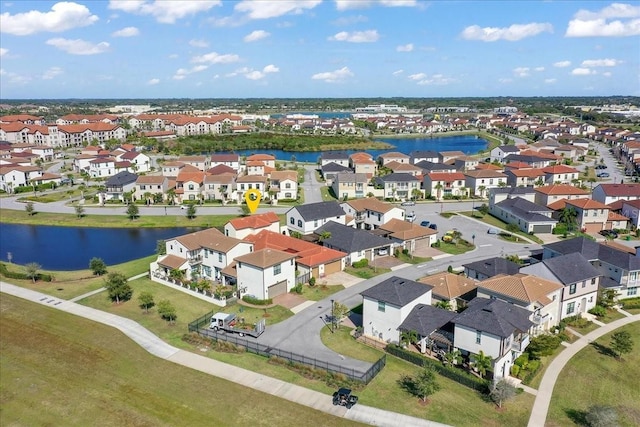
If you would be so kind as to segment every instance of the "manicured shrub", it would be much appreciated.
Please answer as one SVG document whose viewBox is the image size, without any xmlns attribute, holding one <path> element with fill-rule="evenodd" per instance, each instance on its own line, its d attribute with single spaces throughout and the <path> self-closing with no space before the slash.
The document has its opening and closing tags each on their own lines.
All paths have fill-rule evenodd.
<svg viewBox="0 0 640 427">
<path fill-rule="evenodd" d="M 551 355 L 558 347 L 561 343 L 561 339 L 558 335 L 544 334 L 546 335 L 541 335 L 532 339 L 529 344 L 526 350 L 528 356 L 529 364 L 533 360 L 542 358 L 540 357 Z"/>
<path fill-rule="evenodd" d="M 273 303 L 272 299 L 264 299 L 264 300 L 256 298 L 256 297 L 248 295 L 242 296 L 242 300 L 250 304 L 255 305 L 270 305 Z"/>
<path fill-rule="evenodd" d="M 364 258 L 365 259 L 362 259 L 351 264 L 355 268 L 363 268 L 368 266 L 368 259 Z"/>
<path fill-rule="evenodd" d="M 589 313 L 594 315 L 598 317 L 602 317 L 606 316 L 607 312 L 606 308 L 597 305 L 588 311 Z"/>
<path fill-rule="evenodd" d="M 315 286 L 316 282 L 316 278 L 315 277 L 311 277 L 309 280 L 309 285 L 311 286 Z"/>
</svg>

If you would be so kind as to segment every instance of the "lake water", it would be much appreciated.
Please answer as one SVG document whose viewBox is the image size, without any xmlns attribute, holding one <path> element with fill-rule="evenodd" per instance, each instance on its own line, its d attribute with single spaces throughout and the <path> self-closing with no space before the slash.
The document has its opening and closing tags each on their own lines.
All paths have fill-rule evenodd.
<svg viewBox="0 0 640 427">
<path fill-rule="evenodd" d="M 395 146 L 393 149 L 381 150 L 365 150 L 375 158 L 384 153 L 394 151 L 398 151 L 407 154 L 417 150 L 426 150 L 438 152 L 443 151 L 462 151 L 466 154 L 474 154 L 486 149 L 488 145 L 488 141 L 474 135 L 457 135 L 459 136 L 424 138 L 404 138 L 400 139 L 388 138 L 375 138 L 376 141 L 386 142 Z M 297 162 L 305 162 L 316 163 L 323 152 L 303 152 L 276 150 L 239 150 L 235 151 L 241 156 L 248 156 L 257 153 L 264 153 L 273 155 L 278 160 L 290 161 L 294 155 Z M 340 150 L 350 154 L 359 150 Z"/>
<path fill-rule="evenodd" d="M 34 262 L 49 270 L 75 270 L 88 268 L 90 259 L 94 257 L 102 258 L 108 266 L 152 255 L 156 252 L 157 241 L 174 237 L 198 230 L 185 228 L 93 228 L 42 226 L 11 224 L 0 224 L 0 260 L 8 262 L 8 253 L 11 253 L 12 262 L 19 264 Z"/>
</svg>

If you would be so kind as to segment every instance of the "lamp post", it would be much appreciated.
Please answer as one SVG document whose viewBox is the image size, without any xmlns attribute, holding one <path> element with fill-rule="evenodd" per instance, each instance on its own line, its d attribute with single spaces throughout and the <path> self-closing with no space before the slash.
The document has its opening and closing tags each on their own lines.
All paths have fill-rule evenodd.
<svg viewBox="0 0 640 427">
<path fill-rule="evenodd" d="M 334 315 L 334 301 L 335 300 L 331 299 L 331 331 L 333 334 L 334 330 L 334 326 L 335 322 Z"/>
</svg>

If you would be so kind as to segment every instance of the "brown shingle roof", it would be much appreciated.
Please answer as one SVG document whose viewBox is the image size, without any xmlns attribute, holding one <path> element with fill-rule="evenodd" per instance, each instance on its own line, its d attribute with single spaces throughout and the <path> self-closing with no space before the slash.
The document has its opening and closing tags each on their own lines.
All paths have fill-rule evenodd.
<svg viewBox="0 0 640 427">
<path fill-rule="evenodd" d="M 560 283 L 544 279 L 536 276 L 523 274 L 507 275 L 501 274 L 478 283 L 478 288 L 483 288 L 491 291 L 523 302 L 527 304 L 537 302 L 545 306 L 552 301 L 547 295 L 563 287 Z"/>
<path fill-rule="evenodd" d="M 268 249 L 262 249 L 242 256 L 236 257 L 235 261 L 239 263 L 244 263 L 264 269 L 281 263 L 288 260 L 296 258 L 296 255 L 278 250 L 266 248 Z"/>
<path fill-rule="evenodd" d="M 448 300 L 462 296 L 474 290 L 477 286 L 477 282 L 470 278 L 464 276 L 446 272 L 442 272 L 419 279 L 418 282 L 424 283 L 433 286 L 432 293 L 440 298 Z"/>
</svg>

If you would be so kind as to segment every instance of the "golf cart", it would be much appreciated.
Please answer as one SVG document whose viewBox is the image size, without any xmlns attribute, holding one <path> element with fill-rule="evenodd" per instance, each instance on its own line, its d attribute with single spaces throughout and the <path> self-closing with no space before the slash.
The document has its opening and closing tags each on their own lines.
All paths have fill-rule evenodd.
<svg viewBox="0 0 640 427">
<path fill-rule="evenodd" d="M 341 388 L 337 391 L 333 393 L 333 404 L 336 405 L 346 406 L 348 410 L 349 409 L 358 402 L 358 397 L 351 394 L 351 390 L 346 388 Z"/>
</svg>

